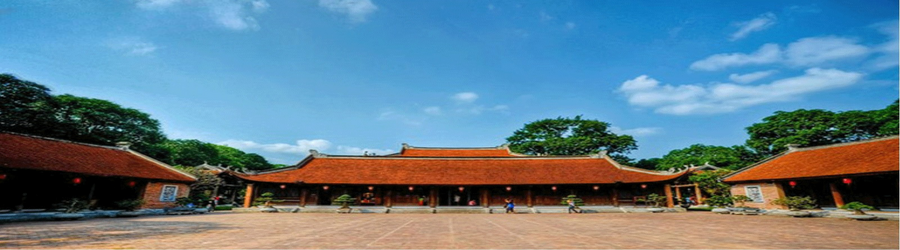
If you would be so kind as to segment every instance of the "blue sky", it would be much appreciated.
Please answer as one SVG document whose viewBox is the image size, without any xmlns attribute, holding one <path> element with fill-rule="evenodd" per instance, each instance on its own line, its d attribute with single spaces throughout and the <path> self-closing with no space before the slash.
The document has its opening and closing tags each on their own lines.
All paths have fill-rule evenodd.
<svg viewBox="0 0 900 250">
<path fill-rule="evenodd" d="M 9 0 L 0 3 L 0 71 L 49 86 L 55 95 L 66 93 L 108 100 L 149 113 L 161 122 L 169 138 L 195 139 L 224 144 L 262 155 L 274 163 L 295 164 L 312 148 L 330 154 L 392 153 L 404 142 L 417 146 L 497 146 L 525 123 L 546 118 L 582 116 L 611 123 L 617 133 L 634 135 L 640 147 L 629 156 L 636 159 L 655 157 L 697 143 L 727 146 L 741 144 L 748 138 L 744 128 L 779 110 L 812 109 L 847 110 L 883 108 L 898 98 L 898 1 L 679 1 L 659 2 L 617 1 L 457 1 L 309 0 L 140 0 L 127 1 Z"/>
</svg>

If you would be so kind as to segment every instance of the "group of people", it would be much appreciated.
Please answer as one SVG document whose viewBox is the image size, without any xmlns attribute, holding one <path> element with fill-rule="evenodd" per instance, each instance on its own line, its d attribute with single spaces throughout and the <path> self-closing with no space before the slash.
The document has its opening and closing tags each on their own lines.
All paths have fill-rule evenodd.
<svg viewBox="0 0 900 250">
<path fill-rule="evenodd" d="M 578 207 L 573 199 L 569 199 L 567 200 L 568 206 L 568 213 L 583 213 L 583 210 L 582 210 Z M 505 199 L 505 203 L 504 207 L 506 210 L 507 214 L 511 213 L 515 213 L 515 204 L 514 200 L 510 197 L 510 198 Z"/>
</svg>

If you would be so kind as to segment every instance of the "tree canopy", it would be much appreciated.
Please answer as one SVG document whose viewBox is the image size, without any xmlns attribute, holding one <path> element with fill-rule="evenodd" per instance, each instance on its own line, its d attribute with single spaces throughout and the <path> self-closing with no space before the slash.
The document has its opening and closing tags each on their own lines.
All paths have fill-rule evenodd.
<svg viewBox="0 0 900 250">
<path fill-rule="evenodd" d="M 683 149 L 672 150 L 661 158 L 656 166 L 657 170 L 666 170 L 670 168 L 680 168 L 685 165 L 701 165 L 708 163 L 717 167 L 734 170 L 751 164 L 759 160 L 758 155 L 749 149 L 743 146 L 734 146 L 730 147 L 695 144 Z"/>
<path fill-rule="evenodd" d="M 52 116 L 51 110 L 48 106 L 53 102 L 53 96 L 49 93 L 49 89 L 42 85 L 29 81 L 21 80 L 10 74 L 0 74 L 0 112 L 0 130 L 19 132 L 27 132 L 50 127 L 46 124 Z"/>
<path fill-rule="evenodd" d="M 636 142 L 632 136 L 626 135 L 618 135 L 609 131 L 609 123 L 593 120 L 586 120 L 577 115 L 573 118 L 559 117 L 555 119 L 545 119 L 525 124 L 523 128 L 515 131 L 512 136 L 506 139 L 510 145 L 510 149 L 515 152 L 532 155 L 584 155 L 596 153 L 602 150 L 606 150 L 610 156 L 629 161 L 624 155 L 637 148 Z"/>
</svg>

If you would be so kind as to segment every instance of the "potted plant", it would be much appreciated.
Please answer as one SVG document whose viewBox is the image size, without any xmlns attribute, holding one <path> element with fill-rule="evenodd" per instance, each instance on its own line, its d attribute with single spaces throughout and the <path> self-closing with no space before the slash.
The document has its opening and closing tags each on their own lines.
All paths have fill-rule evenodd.
<svg viewBox="0 0 900 250">
<path fill-rule="evenodd" d="M 736 195 L 731 197 L 732 200 L 735 205 L 733 208 L 729 209 L 732 215 L 733 214 L 744 214 L 744 212 L 747 208 L 744 204 L 749 201 L 753 200 L 749 197 L 745 195 Z"/>
<path fill-rule="evenodd" d="M 143 199 L 132 199 L 130 200 L 124 200 L 116 202 L 116 205 L 120 208 L 124 210 L 116 215 L 119 217 L 136 217 L 140 215 L 141 212 L 135 211 L 146 203 Z"/>
<path fill-rule="evenodd" d="M 266 192 L 266 193 L 261 194 L 261 197 L 256 199 L 256 201 L 252 204 L 255 206 L 259 207 L 260 212 L 275 212 L 279 211 L 272 205 L 272 202 L 282 202 L 279 200 L 274 200 L 274 194 L 270 192 Z"/>
<path fill-rule="evenodd" d="M 344 194 L 333 200 L 333 205 L 337 204 L 341 206 L 337 211 L 339 213 L 350 213 L 353 209 L 349 207 L 349 203 L 353 202 L 356 198 L 352 198 L 349 194 Z"/>
<path fill-rule="evenodd" d="M 733 204 L 732 197 L 728 196 L 723 196 L 713 195 L 705 200 L 706 204 L 710 206 L 715 207 L 711 211 L 714 213 L 722 214 L 726 214 L 731 211 L 725 207 Z"/>
<path fill-rule="evenodd" d="M 801 211 L 801 209 L 810 209 L 815 207 L 815 200 L 808 196 L 803 197 L 799 196 L 788 196 L 782 198 L 776 199 L 771 202 L 772 204 L 777 205 L 786 206 L 790 210 L 787 214 L 794 217 L 807 217 L 811 214 L 807 211 Z"/>
<path fill-rule="evenodd" d="M 848 215 L 845 217 L 858 220 L 873 220 L 877 217 L 870 214 L 866 214 L 862 209 L 872 210 L 875 208 L 857 201 L 855 201 L 846 204 L 840 207 L 841 209 L 850 210 L 854 211 L 854 214 Z"/>
<path fill-rule="evenodd" d="M 53 218 L 59 220 L 77 220 L 83 218 L 84 214 L 77 213 L 80 211 L 88 208 L 88 203 L 84 201 L 80 200 L 76 198 L 71 198 L 73 199 L 64 200 L 55 205 L 62 210 L 62 213 L 56 214 L 53 215 Z"/>
<path fill-rule="evenodd" d="M 647 208 L 647 211 L 655 213 L 662 212 L 666 209 L 660 208 L 660 204 L 666 200 L 666 196 L 661 196 L 657 194 L 653 193 L 655 194 L 650 194 L 644 199 L 639 199 L 638 201 L 649 203 L 651 206 L 651 208 Z"/>
</svg>

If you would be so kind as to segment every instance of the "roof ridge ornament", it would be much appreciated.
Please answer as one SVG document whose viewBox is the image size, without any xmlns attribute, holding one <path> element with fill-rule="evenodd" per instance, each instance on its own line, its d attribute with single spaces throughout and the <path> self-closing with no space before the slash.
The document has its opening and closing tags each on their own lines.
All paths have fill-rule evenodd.
<svg viewBox="0 0 900 250">
<path fill-rule="evenodd" d="M 787 144 L 785 145 L 788 149 L 788 152 L 794 152 L 799 151 L 801 145 L 799 144 Z"/>
<path fill-rule="evenodd" d="M 311 156 L 315 158 L 322 158 L 327 156 L 327 155 L 320 153 L 316 150 L 315 149 L 311 149 L 309 150 L 310 156 Z"/>
</svg>

